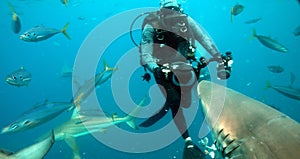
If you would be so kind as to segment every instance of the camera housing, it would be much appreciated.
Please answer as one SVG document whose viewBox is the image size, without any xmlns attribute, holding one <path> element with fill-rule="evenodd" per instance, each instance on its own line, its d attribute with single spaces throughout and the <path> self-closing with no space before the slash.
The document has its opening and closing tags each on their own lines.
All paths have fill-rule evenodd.
<svg viewBox="0 0 300 159">
<path fill-rule="evenodd" d="M 220 79 L 224 80 L 228 79 L 231 75 L 233 61 L 231 52 L 226 52 L 224 56 L 223 54 L 221 57 L 221 61 L 218 63 L 217 68 L 217 77 Z"/>
</svg>

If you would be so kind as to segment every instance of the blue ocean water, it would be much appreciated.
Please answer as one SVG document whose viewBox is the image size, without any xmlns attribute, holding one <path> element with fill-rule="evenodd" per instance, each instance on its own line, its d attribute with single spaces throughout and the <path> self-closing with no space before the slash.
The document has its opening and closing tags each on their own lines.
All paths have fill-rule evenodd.
<svg viewBox="0 0 300 159">
<path fill-rule="evenodd" d="M 134 106 L 122 103 L 122 100 L 130 98 L 137 104 L 148 92 L 153 80 L 149 84 L 141 79 L 143 69 L 137 67 L 135 71 L 125 71 L 131 66 L 136 67 L 139 63 L 138 53 L 129 36 L 129 29 L 132 21 L 138 14 L 133 15 L 129 14 L 127 19 L 118 19 L 118 15 L 126 15 L 128 11 L 148 7 L 159 7 L 159 1 L 145 0 L 118 1 L 112 0 L 106 2 L 94 0 L 71 0 L 67 6 L 63 5 L 59 0 L 15 0 L 11 2 L 20 18 L 22 24 L 21 33 L 15 35 L 11 29 L 11 14 L 6 1 L 0 1 L 0 29 L 2 37 L 0 48 L 1 52 L 0 73 L 0 95 L 2 103 L 0 109 L 0 124 L 1 128 L 18 117 L 23 112 L 31 108 L 34 104 L 46 100 L 68 102 L 72 97 L 72 79 L 59 77 L 63 66 L 77 67 L 78 55 L 84 53 L 80 48 L 88 37 L 102 40 L 93 42 L 93 47 L 105 49 L 101 58 L 95 60 L 100 63 L 96 66 L 97 73 L 103 69 L 102 61 L 105 60 L 109 66 L 118 66 L 119 72 L 112 77 L 112 81 L 119 82 L 112 90 L 112 82 L 108 81 L 102 85 L 97 90 L 98 99 L 106 112 L 112 114 L 116 112 L 121 116 L 126 115 L 120 108 L 132 109 Z M 286 97 L 271 89 L 265 90 L 266 81 L 270 80 L 272 84 L 288 86 L 290 82 L 290 71 L 296 75 L 295 87 L 300 88 L 299 80 L 300 38 L 293 35 L 294 29 L 300 25 L 300 6 L 296 0 L 267 0 L 263 2 L 258 0 L 248 1 L 244 0 L 234 1 L 209 0 L 211 1 L 185 0 L 182 4 L 183 10 L 203 26 L 213 39 L 221 52 L 229 51 L 233 52 L 234 62 L 232 76 L 228 81 L 227 86 L 255 99 L 276 107 L 293 119 L 300 122 L 300 106 L 299 101 Z M 86 135 L 77 139 L 82 158 L 124 158 L 128 159 L 135 158 L 143 159 L 158 158 L 181 158 L 184 143 L 181 137 L 160 150 L 144 153 L 128 153 L 111 148 L 100 142 L 90 135 Z M 0 135 L 0 147 L 14 151 L 19 150 L 37 141 L 38 137 L 49 131 L 68 119 L 71 113 L 67 112 L 41 126 L 22 132 Z M 70 41 L 60 33 L 47 40 L 39 42 L 25 42 L 19 39 L 19 35 L 25 31 L 37 25 L 42 25 L 52 28 L 61 29 L 67 21 L 71 23 L 67 31 L 72 39 Z M 33 79 L 28 87 L 16 87 L 6 84 L 5 77 L 22 66 L 30 71 Z M 265 47 L 257 39 L 249 40 L 255 27 L 258 34 L 269 36 L 281 43 L 290 50 L 286 53 L 277 52 Z M 66 159 L 72 157 L 71 149 L 62 141 L 57 141 L 47 155 L 45 159 L 58 158 Z M 200 110 L 190 129 L 190 133 L 196 143 L 199 139 L 198 135 L 203 117 Z M 230 10 L 237 2 L 245 6 L 244 11 L 230 22 Z M 170 121 L 172 114 L 168 115 L 152 127 L 145 130 L 141 128 L 138 132 L 149 132 L 160 128 Z M 276 74 L 271 72 L 266 68 L 270 65 L 280 65 L 286 70 L 282 73 Z M 252 24 L 245 24 L 244 21 L 262 16 L 262 21 Z M 111 41 L 108 46 L 104 46 L 106 40 L 118 32 L 123 33 Z M 104 29 L 102 34 L 93 34 L 97 28 Z M 134 31 L 134 38 L 139 42 L 139 31 Z M 113 19 L 117 19 L 109 27 L 103 27 Z M 93 62 L 83 60 L 87 67 Z M 123 124 L 122 128 L 135 132 Z M 135 25 L 140 27 L 141 19 Z M 121 143 L 124 138 L 117 138 Z M 131 96 L 121 96 L 127 93 Z M 160 133 L 156 137 L 160 140 Z M 87 56 L 91 55 L 86 51 Z"/>
</svg>

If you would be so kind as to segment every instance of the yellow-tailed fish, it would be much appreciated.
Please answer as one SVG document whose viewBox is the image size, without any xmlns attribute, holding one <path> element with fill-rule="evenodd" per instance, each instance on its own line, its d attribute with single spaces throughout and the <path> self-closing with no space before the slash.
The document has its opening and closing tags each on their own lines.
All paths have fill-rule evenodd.
<svg viewBox="0 0 300 159">
<path fill-rule="evenodd" d="M 233 17 L 240 14 L 244 9 L 244 6 L 240 4 L 237 4 L 231 8 L 231 23 L 233 21 Z"/>
<path fill-rule="evenodd" d="M 256 31 L 257 30 L 253 29 L 253 34 L 251 38 L 252 40 L 252 38 L 256 38 L 258 39 L 260 43 L 269 48 L 273 50 L 285 53 L 289 50 L 284 46 L 273 39 L 272 39 L 269 37 L 261 35 L 257 35 Z"/>
<path fill-rule="evenodd" d="M 6 78 L 6 82 L 11 85 L 19 87 L 24 86 L 28 86 L 31 80 L 32 80 L 32 76 L 30 72 L 25 69 L 23 68 L 25 67 L 20 67 L 18 70 L 14 71 L 7 76 Z"/>
<path fill-rule="evenodd" d="M 59 115 L 65 111 L 75 108 L 73 103 L 65 102 L 52 102 L 44 101 L 46 102 L 35 104 L 32 108 L 20 115 L 17 119 L 6 126 L 1 130 L 0 134 L 12 132 L 18 132 L 27 130 L 38 126 L 51 120 Z"/>
<path fill-rule="evenodd" d="M 69 1 L 70 0 L 60 0 L 62 4 L 64 4 L 67 8 Z"/>
<path fill-rule="evenodd" d="M 20 32 L 21 28 L 21 22 L 19 17 L 15 11 L 15 10 L 12 4 L 8 2 L 8 5 L 11 11 L 12 15 L 11 27 L 14 33 L 17 34 Z"/>
<path fill-rule="evenodd" d="M 37 26 L 30 29 L 26 31 L 22 34 L 20 35 L 20 39 L 27 42 L 37 42 L 45 40 L 59 33 L 63 33 L 64 34 L 66 38 L 71 39 L 67 32 L 67 29 L 69 25 L 69 22 L 67 22 L 63 28 L 64 29 L 58 30 L 60 29 L 48 28 L 44 27 L 46 26 Z"/>
</svg>

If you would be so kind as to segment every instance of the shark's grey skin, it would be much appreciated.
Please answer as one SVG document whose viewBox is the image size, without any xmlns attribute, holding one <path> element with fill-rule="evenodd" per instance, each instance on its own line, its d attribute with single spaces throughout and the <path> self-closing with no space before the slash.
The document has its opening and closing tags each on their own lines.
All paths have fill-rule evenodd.
<svg viewBox="0 0 300 159">
<path fill-rule="evenodd" d="M 103 83 L 108 80 L 117 69 L 118 68 L 112 68 L 108 66 L 107 66 L 106 62 L 103 62 L 104 66 L 104 70 L 87 81 L 86 81 L 81 85 L 79 85 L 79 86 L 74 95 L 73 94 L 74 100 L 76 105 L 80 104 L 82 101 L 86 101 L 84 100 L 93 92 L 95 88 Z M 76 83 L 77 81 L 75 80 L 74 82 Z"/>
<path fill-rule="evenodd" d="M 53 131 L 48 137 L 34 144 L 19 151 L 15 153 L 0 149 L 0 158 L 3 159 L 42 159 L 48 152 L 52 146 L 54 142 L 54 136 Z"/>
<path fill-rule="evenodd" d="M 198 85 L 198 95 L 202 102 L 203 111 L 211 128 L 213 136 L 216 140 L 216 144 L 219 150 L 225 158 L 236 159 L 297 159 L 300 155 L 300 124 L 290 118 L 284 114 L 262 103 L 233 90 L 208 81 L 201 81 Z M 223 110 L 218 109 L 223 107 Z"/>
<path fill-rule="evenodd" d="M 64 140 L 71 149 L 72 149 L 73 153 L 73 158 L 76 159 L 81 159 L 80 155 L 79 148 L 76 142 L 76 138 L 93 133 L 98 132 L 102 132 L 112 126 L 122 124 L 120 123 L 125 123 L 129 126 L 134 129 L 138 128 L 135 123 L 135 117 L 140 110 L 142 105 L 144 105 L 146 98 L 144 98 L 135 109 L 130 112 L 127 116 L 123 117 L 118 117 L 114 114 L 111 118 L 106 116 L 103 112 L 99 112 L 99 110 L 77 111 L 77 109 L 74 109 L 73 112 L 71 119 L 54 129 L 55 139 L 55 141 L 59 141 Z"/>
</svg>

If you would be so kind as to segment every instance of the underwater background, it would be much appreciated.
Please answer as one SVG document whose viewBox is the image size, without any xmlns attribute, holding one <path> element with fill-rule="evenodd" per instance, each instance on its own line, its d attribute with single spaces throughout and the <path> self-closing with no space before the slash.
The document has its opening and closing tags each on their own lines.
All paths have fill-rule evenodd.
<svg viewBox="0 0 300 159">
<path fill-rule="evenodd" d="M 73 67 L 79 48 L 89 33 L 98 25 L 115 15 L 129 10 L 146 7 L 152 7 L 159 8 L 159 0 L 134 0 L 128 1 L 112 0 L 108 1 L 92 0 L 69 0 L 67 7 L 58 0 L 10 0 L 21 20 L 22 28 L 19 34 L 14 34 L 11 29 L 11 13 L 6 0 L 0 0 L 0 34 L 2 38 L 0 46 L 0 97 L 1 101 L 0 112 L 0 124 L 1 128 L 16 119 L 19 115 L 36 104 L 45 100 L 67 102 L 72 99 L 72 79 L 61 77 L 61 71 L 65 66 Z M 290 86 L 290 72 L 296 76 L 294 87 L 300 88 L 300 37 L 293 34 L 294 30 L 300 25 L 300 6 L 296 0 L 267 0 L 263 1 L 257 0 L 248 1 L 244 0 L 231 1 L 213 0 L 206 1 L 192 0 L 184 0 L 181 5 L 185 12 L 203 26 L 213 39 L 221 52 L 231 51 L 234 59 L 233 71 L 227 82 L 227 86 L 257 100 L 273 106 L 296 121 L 300 123 L 300 105 L 299 101 L 286 97 L 271 89 L 266 90 L 266 81 L 270 81 L 273 85 Z M 182 153 L 184 141 L 180 138 L 163 149 L 146 153 L 127 153 L 112 149 L 103 144 L 90 135 L 77 138 L 82 158 L 113 158 L 117 159 L 122 158 L 130 159 L 137 158 L 141 159 L 160 158 L 182 158 Z M 68 119 L 72 113 L 65 112 L 56 118 L 38 127 L 21 132 L 5 134 L 0 134 L 0 148 L 16 151 L 34 143 L 42 135 Z M 114 66 L 124 53 L 135 47 L 130 38 L 129 33 L 131 21 L 128 21 L 128 33 L 121 36 L 108 47 L 98 65 L 97 71 L 101 71 L 103 67 L 102 61 L 105 60 L 109 66 Z M 40 42 L 26 42 L 19 39 L 21 33 L 37 25 L 42 25 L 52 28 L 61 29 L 66 22 L 70 22 L 67 31 L 71 37 L 70 41 L 62 34 L 58 34 L 51 38 Z M 142 80 L 140 76 L 145 72 L 140 68 L 132 74 L 128 74 L 130 78 L 128 90 L 133 101 L 138 103 L 148 92 L 153 80 L 148 83 Z M 110 81 L 106 81 L 97 90 L 98 99 L 106 112 L 110 114 L 117 113 L 120 117 L 125 115 L 118 107 L 111 92 Z M 32 80 L 28 87 L 17 87 L 7 84 L 5 80 L 6 76 L 22 66 L 32 74 Z M 259 35 L 265 35 L 273 38 L 288 48 L 288 53 L 277 52 L 265 47 L 256 39 L 250 40 L 254 27 Z M 56 158 L 67 159 L 72 157 L 71 149 L 62 141 L 57 141 L 45 157 L 47 159 Z M 203 117 L 200 110 L 196 119 L 189 129 L 192 137 L 195 142 L 199 141 L 198 134 Z M 244 12 L 234 17 L 231 23 L 230 18 L 231 7 L 238 3 L 244 5 Z M 155 130 L 170 122 L 171 114 L 169 114 L 147 131 Z M 282 73 L 273 73 L 268 70 L 269 65 L 279 65 L 285 69 Z M 261 21 L 251 24 L 245 24 L 246 20 L 262 17 Z M 134 38 L 139 42 L 138 31 Z M 122 128 L 129 129 L 125 124 Z M 97 35 L 105 40 L 103 35 Z M 115 23 L 116 27 L 121 24 Z M 140 61 L 132 61 L 136 63 Z M 136 120 L 140 122 L 144 120 Z"/>
</svg>

